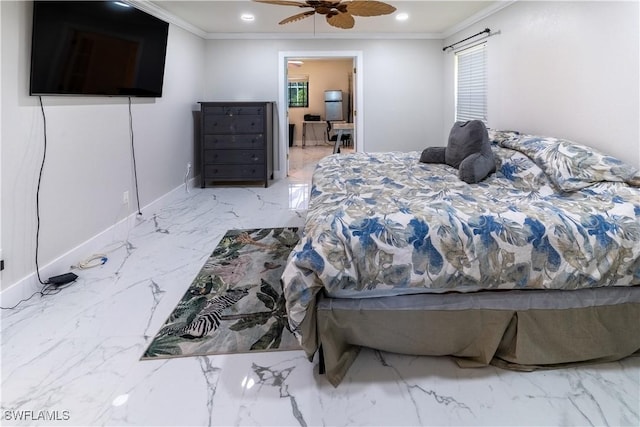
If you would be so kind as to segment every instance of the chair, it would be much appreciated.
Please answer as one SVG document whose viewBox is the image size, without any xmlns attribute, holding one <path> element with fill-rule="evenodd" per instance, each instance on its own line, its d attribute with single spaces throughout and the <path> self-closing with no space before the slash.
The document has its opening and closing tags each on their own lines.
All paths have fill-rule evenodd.
<svg viewBox="0 0 640 427">
<path fill-rule="evenodd" d="M 337 139 L 337 134 L 332 134 L 332 125 L 331 121 L 327 121 L 327 130 L 326 134 L 328 143 L 329 142 L 333 144 L 334 146 Z M 349 146 L 351 141 L 351 135 L 346 133 L 341 136 L 341 141 L 342 145 L 347 146 Z"/>
</svg>

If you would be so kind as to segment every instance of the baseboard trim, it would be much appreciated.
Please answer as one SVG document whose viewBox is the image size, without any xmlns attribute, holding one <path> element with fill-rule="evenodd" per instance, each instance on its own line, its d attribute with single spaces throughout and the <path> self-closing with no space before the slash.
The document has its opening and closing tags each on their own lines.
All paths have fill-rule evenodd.
<svg viewBox="0 0 640 427">
<path fill-rule="evenodd" d="M 71 266 L 102 250 L 113 242 L 113 235 L 124 235 L 137 225 L 138 216 L 136 211 L 125 218 L 65 253 L 49 263 L 40 267 L 40 277 L 44 280 L 52 276 L 68 272 Z M 38 279 L 35 271 L 0 292 L 0 306 L 5 308 L 14 306 L 43 288 Z M 185 183 L 177 187 L 142 208 L 143 218 L 148 218 L 172 201 L 179 195 L 185 193 Z M 190 188 L 194 187 L 195 182 L 199 182 L 199 176 L 189 180 L 186 185 Z"/>
</svg>

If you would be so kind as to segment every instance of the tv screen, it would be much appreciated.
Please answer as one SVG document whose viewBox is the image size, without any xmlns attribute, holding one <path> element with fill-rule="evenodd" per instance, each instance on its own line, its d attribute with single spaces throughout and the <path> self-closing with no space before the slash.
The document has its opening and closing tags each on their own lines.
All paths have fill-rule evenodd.
<svg viewBox="0 0 640 427">
<path fill-rule="evenodd" d="M 82 95 L 160 97 L 162 93 L 168 29 L 168 23 L 124 3 L 103 1 L 35 1 L 33 9 L 33 23 L 30 86 L 30 95 Z"/>
</svg>

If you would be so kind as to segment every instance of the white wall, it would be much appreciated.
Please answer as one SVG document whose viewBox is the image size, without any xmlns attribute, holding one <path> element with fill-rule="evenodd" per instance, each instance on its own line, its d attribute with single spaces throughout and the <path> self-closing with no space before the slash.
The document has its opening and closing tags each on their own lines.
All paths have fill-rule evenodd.
<svg viewBox="0 0 640 427">
<path fill-rule="evenodd" d="M 128 105 L 126 98 L 84 97 L 43 97 L 47 120 L 47 155 L 40 196 L 41 222 L 39 260 L 42 267 L 136 211 L 130 146 Z M 37 97 L 28 96 L 29 61 L 31 37 L 31 2 L 1 1 L 2 106 L 2 215 L 2 232 L 1 241 L 6 267 L 2 274 L 2 290 L 34 273 L 36 217 L 35 196 L 39 168 L 43 153 L 43 123 Z M 155 99 L 133 99 L 132 109 L 141 203 L 142 207 L 182 184 L 188 162 L 193 162 L 194 147 L 192 110 L 197 109 L 195 102 L 202 94 L 204 65 L 202 54 L 204 50 L 204 40 L 171 24 L 169 31 L 163 97 Z M 129 191 L 131 203 L 129 211 L 122 203 L 123 191 Z"/>
<path fill-rule="evenodd" d="M 577 2 L 537 2 L 519 1 L 469 28 L 446 39 L 443 46 L 453 43 L 488 27 L 502 33 L 487 39 L 488 69 L 488 122 L 490 127 L 517 130 L 527 133 L 566 138 L 595 148 L 640 167 L 640 90 L 639 86 L 640 28 L 639 2 L 635 1 Z M 454 119 L 454 53 L 447 53 L 444 69 L 444 136 L 448 134 Z"/>
<path fill-rule="evenodd" d="M 443 57 L 440 40 L 208 40 L 206 50 L 206 77 L 205 98 L 209 101 L 240 100 L 255 100 L 278 101 L 278 51 L 363 51 L 363 87 L 359 88 L 364 100 L 364 116 L 358 116 L 358 120 L 364 120 L 364 151 L 421 150 L 428 146 L 443 145 L 442 132 L 442 89 Z M 278 112 L 285 111 L 278 106 Z"/>
<path fill-rule="evenodd" d="M 1 130 L 0 133 L 0 178 L 2 175 L 2 135 Z M 2 197 L 0 197 L 0 237 L 2 236 Z M 3 128 L 2 125 L 2 102 L 0 102 L 0 130 Z M 0 6 L 0 36 L 2 33 L 2 9 Z M 0 53 L 0 82 L 2 81 L 2 56 Z M 0 239 L 0 260 L 3 259 L 2 246 L 2 242 L 1 237 Z M 0 291 L 2 288 L 2 278 L 3 274 L 0 271 Z M 0 100 L 3 100 L 2 93 L 2 85 L 0 84 Z"/>
</svg>

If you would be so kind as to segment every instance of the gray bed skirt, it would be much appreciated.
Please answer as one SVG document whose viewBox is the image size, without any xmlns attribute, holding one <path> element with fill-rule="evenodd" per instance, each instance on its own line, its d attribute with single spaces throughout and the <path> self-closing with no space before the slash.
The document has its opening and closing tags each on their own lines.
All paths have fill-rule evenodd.
<svg viewBox="0 0 640 427">
<path fill-rule="evenodd" d="M 592 363 L 618 360 L 640 351 L 640 286 L 561 291 L 547 290 L 509 291 L 487 291 L 468 294 L 458 293 L 409 295 L 380 298 L 356 299 L 334 299 L 321 297 L 308 312 L 302 324 L 303 347 L 310 358 L 321 346 L 327 380 L 336 387 L 341 382 L 362 346 L 401 354 L 439 356 L 454 356 L 461 367 L 477 367 L 491 364 L 510 369 L 521 370 L 548 369 L 583 363 Z"/>
</svg>

